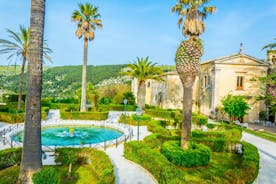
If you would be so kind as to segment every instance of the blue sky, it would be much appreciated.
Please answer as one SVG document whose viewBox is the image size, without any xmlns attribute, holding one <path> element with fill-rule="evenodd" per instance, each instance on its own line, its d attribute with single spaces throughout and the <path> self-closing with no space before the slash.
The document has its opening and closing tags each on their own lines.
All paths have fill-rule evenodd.
<svg viewBox="0 0 276 184">
<path fill-rule="evenodd" d="M 51 66 L 72 65 L 82 65 L 83 53 L 83 40 L 79 40 L 74 34 L 76 28 L 75 24 L 71 22 L 71 14 L 76 9 L 78 3 L 90 2 L 99 7 L 99 11 L 102 16 L 103 29 L 97 30 L 95 40 L 89 43 L 88 65 L 125 64 L 134 61 L 136 57 L 144 57 L 149 56 L 151 60 L 160 64 L 174 65 L 174 56 L 178 45 L 184 38 L 176 25 L 178 17 L 170 12 L 171 7 L 178 1 L 174 0 L 93 0 L 81 0 L 77 1 L 73 0 L 46 0 L 46 7 L 45 38 L 48 41 L 48 45 L 54 51 L 52 55 L 53 63 L 46 64 Z M 202 61 L 233 54 L 238 52 L 240 43 L 243 42 L 244 46 L 244 52 L 260 59 L 265 58 L 267 52 L 260 50 L 264 45 L 273 41 L 276 36 L 275 28 L 276 28 L 276 0 L 265 0 L 261 2 L 258 0 L 234 0 L 228 1 L 216 0 L 212 0 L 210 5 L 215 5 L 218 9 L 216 13 L 206 18 L 206 31 L 201 37 L 204 43 L 205 52 Z M 30 0 L 1 0 L 0 5 L 0 38 L 7 39 L 6 28 L 18 31 L 20 23 L 26 26 L 29 26 L 30 7 Z M 0 65 L 9 64 L 6 59 L 7 55 L 0 55 Z"/>
</svg>

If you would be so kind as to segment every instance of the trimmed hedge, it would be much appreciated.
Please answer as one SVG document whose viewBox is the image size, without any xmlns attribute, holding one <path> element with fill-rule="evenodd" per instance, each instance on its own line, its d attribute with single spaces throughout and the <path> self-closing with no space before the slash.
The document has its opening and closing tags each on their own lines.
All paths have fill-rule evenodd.
<svg viewBox="0 0 276 184">
<path fill-rule="evenodd" d="M 34 174 L 32 178 L 34 184 L 58 184 L 59 182 L 58 174 L 56 169 L 51 167 L 45 167 L 47 168 L 43 168 L 39 171 L 35 173 Z"/>
<path fill-rule="evenodd" d="M 189 144 L 189 148 L 186 150 L 182 149 L 179 145 L 179 141 L 167 141 L 162 145 L 161 152 L 169 161 L 176 165 L 181 166 L 189 167 L 196 166 L 201 166 L 208 165 L 210 161 L 211 153 L 211 149 L 206 146 L 190 142 Z"/>
<path fill-rule="evenodd" d="M 245 142 L 241 142 L 242 146 L 242 151 L 243 151 L 242 155 L 242 159 L 241 166 L 246 173 L 246 181 L 248 181 L 248 183 L 253 183 L 253 182 L 256 178 L 258 176 L 259 166 L 259 154 L 257 148 L 253 145 L 249 143 Z"/>
<path fill-rule="evenodd" d="M 202 115 L 200 115 L 196 114 L 195 116 L 195 113 L 192 117 L 192 122 L 198 125 L 203 126 L 201 125 L 206 125 L 208 122 L 208 118 Z"/>
<path fill-rule="evenodd" d="M 1 112 L 0 115 L 0 120 L 1 122 L 12 123 L 20 123 L 24 122 L 25 115 L 24 113 L 16 114 L 7 113 Z"/>
<path fill-rule="evenodd" d="M 211 148 L 212 151 L 217 152 L 235 152 L 235 145 L 240 142 L 240 141 L 242 134 L 241 130 L 233 128 L 231 129 L 228 127 L 229 128 L 223 131 L 213 131 L 207 132 L 197 131 L 193 131 L 191 134 L 191 140 L 205 145 Z"/>
<path fill-rule="evenodd" d="M 173 111 L 171 111 L 160 109 L 147 109 L 146 108 L 145 113 L 153 116 L 167 119 L 171 119 L 172 117 L 172 115 Z"/>
<path fill-rule="evenodd" d="M 91 172 L 95 173 L 98 179 L 97 183 L 102 184 L 110 184 L 115 183 L 114 167 L 113 166 L 108 156 L 102 151 L 97 150 L 89 148 L 57 148 L 55 154 L 58 154 L 57 161 L 61 161 L 61 165 L 66 163 L 62 162 L 66 160 L 63 158 L 63 154 L 67 154 L 68 152 L 72 152 L 77 155 L 77 164 L 88 164 L 91 168 Z"/>
<path fill-rule="evenodd" d="M 22 152 L 22 148 L 9 148 L 11 149 L 7 149 L 0 151 L 0 170 L 7 168 L 11 166 L 18 165 L 20 165 Z"/>
<path fill-rule="evenodd" d="M 62 112 L 60 113 L 61 119 L 65 119 L 80 120 L 106 120 L 108 117 L 108 112 Z"/>
<path fill-rule="evenodd" d="M 132 141 L 124 144 L 124 156 L 128 159 L 133 161 L 141 165 L 153 174 L 153 175 L 158 181 L 158 183 L 163 184 L 184 184 L 185 182 L 184 174 L 174 165 L 167 160 L 159 151 L 151 149 L 145 144 L 142 142 L 136 141 Z"/>
<path fill-rule="evenodd" d="M 99 111 L 111 111 L 109 110 L 118 111 L 124 111 L 124 105 L 118 104 L 110 104 L 106 105 L 99 105 L 98 108 Z M 133 105 L 126 105 L 126 111 L 136 111 L 137 106 Z"/>
<path fill-rule="evenodd" d="M 138 120 L 137 116 L 133 114 L 134 115 L 128 116 L 127 114 L 126 119 L 126 124 L 135 125 L 133 126 L 138 126 Z M 146 115 L 142 115 L 141 117 L 140 115 L 140 126 L 143 126 L 148 124 L 148 123 L 151 119 L 152 118 Z M 124 123 L 124 116 L 126 115 L 122 114 L 120 117 L 118 122 L 120 123 Z"/>
</svg>

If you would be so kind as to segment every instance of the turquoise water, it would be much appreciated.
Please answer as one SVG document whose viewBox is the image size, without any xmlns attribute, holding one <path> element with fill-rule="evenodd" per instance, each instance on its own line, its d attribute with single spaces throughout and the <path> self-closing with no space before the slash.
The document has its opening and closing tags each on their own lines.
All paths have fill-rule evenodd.
<svg viewBox="0 0 276 184">
<path fill-rule="evenodd" d="M 47 146 L 63 146 L 78 145 L 87 144 L 98 143 L 118 138 L 122 135 L 122 133 L 116 130 L 112 129 L 99 127 L 89 126 L 64 126 L 60 127 L 53 127 L 43 128 L 41 134 L 42 132 L 42 145 Z M 12 139 L 17 142 L 22 142 L 23 140 L 23 132 L 19 132 L 19 133 L 13 136 Z"/>
</svg>

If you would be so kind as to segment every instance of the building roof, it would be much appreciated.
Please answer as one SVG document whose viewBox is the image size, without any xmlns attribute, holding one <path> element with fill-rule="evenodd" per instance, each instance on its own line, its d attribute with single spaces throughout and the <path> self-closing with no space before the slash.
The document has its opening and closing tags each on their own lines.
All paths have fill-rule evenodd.
<svg viewBox="0 0 276 184">
<path fill-rule="evenodd" d="M 270 65 L 268 63 L 261 60 L 252 56 L 242 53 L 236 53 L 238 54 L 234 54 L 218 58 L 212 60 L 208 60 L 201 63 L 201 65 L 212 63 L 215 64 L 231 64 L 248 65 L 255 65 L 262 66 L 266 66 Z M 238 58 L 244 59 L 246 58 L 254 62 L 255 63 L 245 63 L 241 62 L 237 63 L 233 63 L 232 61 Z"/>
</svg>

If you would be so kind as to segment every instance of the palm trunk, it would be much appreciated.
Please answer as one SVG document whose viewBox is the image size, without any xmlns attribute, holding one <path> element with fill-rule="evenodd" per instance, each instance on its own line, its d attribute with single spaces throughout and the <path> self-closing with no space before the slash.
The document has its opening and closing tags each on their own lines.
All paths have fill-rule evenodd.
<svg viewBox="0 0 276 184">
<path fill-rule="evenodd" d="M 32 174 L 42 168 L 42 162 L 41 158 L 42 154 L 41 147 L 41 102 L 42 80 L 42 66 L 43 44 L 44 25 L 45 5 L 45 0 L 32 0 L 31 7 L 30 33 L 29 54 L 28 74 L 27 81 L 26 111 L 25 119 L 24 138 L 21 163 L 19 176 L 18 183 L 23 184 L 32 184 Z"/>
<path fill-rule="evenodd" d="M 82 89 L 81 100 L 81 104 L 80 111 L 82 112 L 86 112 L 86 86 L 87 80 L 86 82 L 87 78 L 86 80 L 87 72 L 87 55 L 88 43 L 88 39 L 86 38 L 84 38 L 84 58 L 82 74 Z"/>
<path fill-rule="evenodd" d="M 18 101 L 18 105 L 17 109 L 19 110 L 21 108 L 22 98 L 22 93 L 23 83 L 24 73 L 26 60 L 26 56 L 25 58 L 24 56 L 21 69 L 20 77 L 19 88 Z"/>
<path fill-rule="evenodd" d="M 139 106 L 142 110 L 144 108 L 145 104 L 146 87 L 146 84 L 144 80 L 143 80 L 139 82 L 138 91 L 137 98 L 138 96 L 137 101 L 138 108 Z"/>
<path fill-rule="evenodd" d="M 192 119 L 192 106 L 193 90 L 193 86 L 195 79 L 195 77 L 193 76 L 188 76 L 192 79 L 188 80 L 186 80 L 186 82 L 187 83 L 183 84 L 183 115 L 181 133 L 181 146 L 183 149 L 187 149 L 190 138 L 191 129 Z"/>
</svg>

